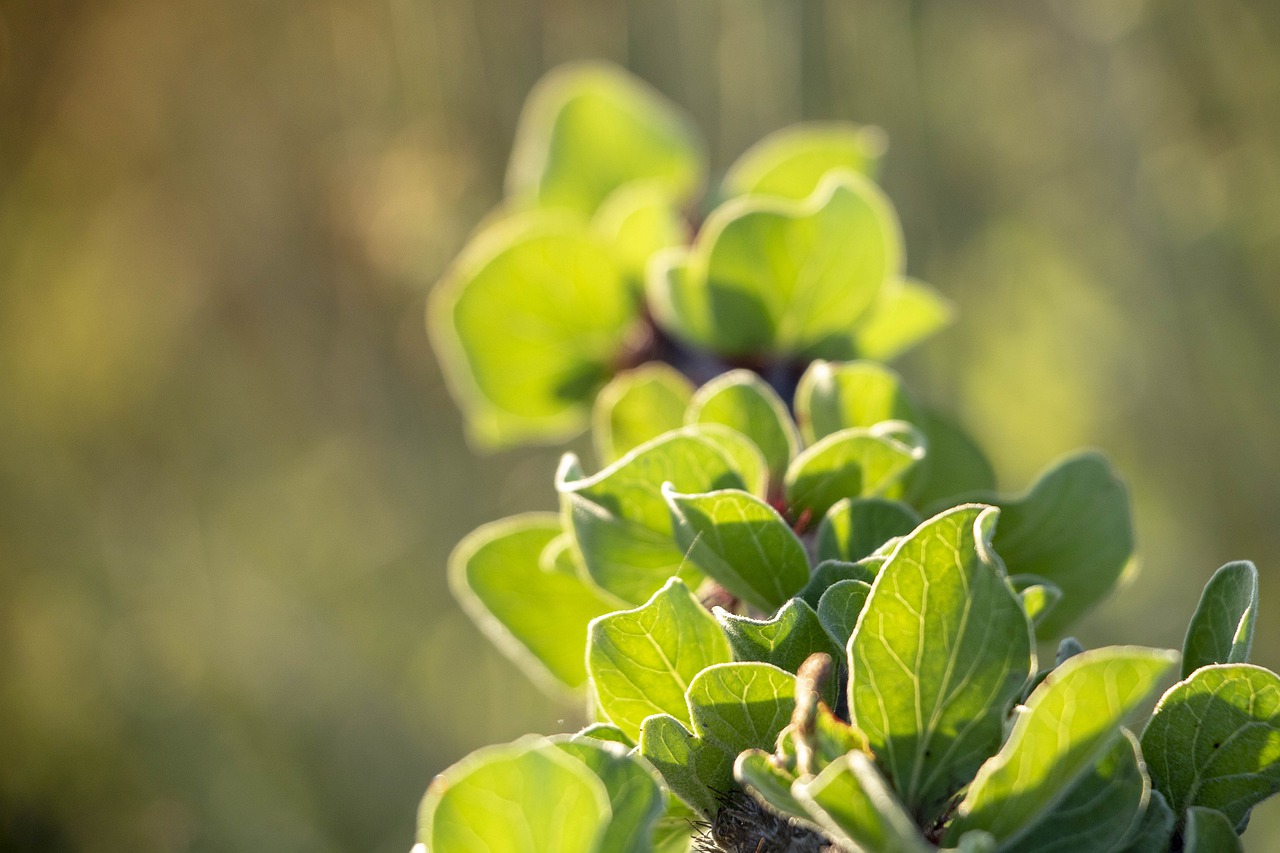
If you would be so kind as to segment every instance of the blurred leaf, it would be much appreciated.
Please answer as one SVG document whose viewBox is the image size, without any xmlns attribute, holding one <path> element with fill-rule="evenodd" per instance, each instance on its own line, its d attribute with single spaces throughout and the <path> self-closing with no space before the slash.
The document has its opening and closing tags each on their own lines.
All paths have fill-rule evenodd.
<svg viewBox="0 0 1280 853">
<path fill-rule="evenodd" d="M 921 521 L 919 515 L 904 503 L 877 498 L 843 499 L 834 504 L 824 516 L 817 533 L 818 560 L 837 560 L 853 564 L 870 555 L 890 539 L 910 533 Z"/>
<path fill-rule="evenodd" d="M 1235 829 L 1226 815 L 1214 809 L 1196 806 L 1187 809 L 1183 834 L 1183 853 L 1241 853 L 1243 848 Z"/>
<path fill-rule="evenodd" d="M 805 807 L 791 795 L 791 787 L 797 778 L 795 772 L 786 770 L 778 766 L 770 753 L 758 748 L 739 753 L 734 766 L 734 778 L 750 794 L 780 813 L 802 816 L 807 814 Z"/>
<path fill-rule="evenodd" d="M 729 613 L 717 607 L 714 613 L 728 638 L 736 660 L 766 662 L 794 674 L 811 654 L 821 652 L 838 657 L 843 650 L 833 644 L 812 608 L 801 599 L 791 599 L 769 620 L 757 620 Z"/>
<path fill-rule="evenodd" d="M 894 496 L 901 491 L 901 482 L 909 470 L 925 457 L 924 437 L 912 425 L 899 421 L 887 421 L 868 428 L 845 429 L 827 436 L 798 455 L 788 469 L 784 482 L 787 505 L 796 514 L 807 511 L 815 517 L 821 517 L 843 498 Z"/>
<path fill-rule="evenodd" d="M 774 196 L 795 200 L 806 198 L 815 190 L 826 175 L 833 170 L 845 170 L 874 178 L 879 159 L 886 146 L 885 134 L 879 128 L 834 122 L 820 123 L 795 124 L 769 134 L 743 153 L 730 168 L 723 181 L 722 193 L 725 198 L 746 194 Z"/>
<path fill-rule="evenodd" d="M 892 207 L 875 185 L 850 173 L 836 173 L 803 203 L 746 196 L 724 204 L 710 215 L 678 275 L 660 274 L 648 283 L 657 288 L 655 316 L 671 333 L 687 342 L 725 355 L 764 354 L 815 355 L 829 337 L 841 335 L 872 304 L 886 278 L 898 276 L 902 262 L 900 230 Z"/>
<path fill-rule="evenodd" d="M 1127 489 L 1101 454 L 1086 453 L 1064 460 L 1043 475 L 1023 497 L 990 500 L 1003 509 L 993 545 L 1013 574 L 1033 574 L 1058 585 L 1064 597 L 1036 631 L 1041 638 L 1052 638 L 1107 594 L 1128 566 L 1135 550 Z"/>
<path fill-rule="evenodd" d="M 1192 805 L 1221 810 L 1236 828 L 1241 828 L 1253 806 L 1280 791 L 1280 676 L 1264 668 L 1248 664 L 1236 663 L 1204 666 L 1169 690 L 1161 699 L 1142 736 L 1143 751 L 1154 786 L 1162 793 L 1178 821 Z"/>
<path fill-rule="evenodd" d="M 839 431 L 857 427 L 872 427 L 884 421 L 904 421 L 918 426 L 922 420 L 920 409 L 896 373 L 883 365 L 867 361 L 833 362 L 819 360 L 812 363 L 801 377 L 795 395 L 796 418 L 806 442 L 810 444 Z"/>
<path fill-rule="evenodd" d="M 683 426 L 683 432 L 697 436 L 718 447 L 730 461 L 745 487 L 745 491 L 757 497 L 764 497 L 769 487 L 769 471 L 766 461 L 759 449 L 751 439 L 737 430 L 717 423 L 704 422 Z"/>
<path fill-rule="evenodd" d="M 693 393 L 693 387 L 683 375 L 665 364 L 654 362 L 618 374 L 600 392 L 596 398 L 592 416 L 593 436 L 596 452 L 603 464 L 609 464 L 636 447 L 682 425 L 684 412 Z"/>
<path fill-rule="evenodd" d="M 859 580 L 843 580 L 832 585 L 822 595 L 816 612 L 820 623 L 842 651 L 846 647 L 856 625 L 871 589 L 870 583 Z"/>
<path fill-rule="evenodd" d="M 731 648 L 716 620 L 707 612 L 678 578 L 671 578 L 642 608 L 605 615 L 592 622 L 588 630 L 587 665 L 600 708 L 628 737 L 638 741 L 643 720 L 651 715 L 667 713 L 687 724 L 689 719 L 685 693 L 695 676 L 710 665 L 732 660 Z"/>
<path fill-rule="evenodd" d="M 1248 661 L 1252 643 L 1258 605 L 1258 573 L 1252 562 L 1240 561 L 1227 564 L 1218 569 L 1204 588 L 1198 607 L 1189 625 L 1183 647 L 1182 678 L 1187 678 L 1199 667 L 1221 663 L 1243 663 Z"/>
<path fill-rule="evenodd" d="M 1003 721 L 1033 668 L 1033 639 L 1030 625 L 988 544 L 999 510 L 967 504 L 927 520 L 897 546 L 874 582 L 849 647 L 849 700 L 852 723 L 865 732 L 881 766 L 912 814 L 923 822 L 935 819 L 942 804 L 972 777 L 973 772 L 1000 746 Z"/>
<path fill-rule="evenodd" d="M 626 746 L 573 737 L 560 736 L 549 739 L 558 747 L 587 766 L 604 783 L 610 802 L 611 816 L 604 834 L 598 842 L 597 850 L 621 853 L 652 853 L 652 840 L 655 823 L 665 810 L 665 794 L 657 779 L 658 773 L 641 759 L 630 755 Z"/>
<path fill-rule="evenodd" d="M 1173 833 L 1175 820 L 1174 816 L 1162 794 L 1158 791 L 1153 789 L 1139 823 L 1132 835 L 1128 844 L 1121 849 L 1118 853 L 1167 853 Z"/>
<path fill-rule="evenodd" d="M 530 94 L 520 118 L 507 177 L 507 191 L 519 204 L 527 200 L 544 206 L 565 207 L 589 216 L 617 189 L 633 181 L 642 180 L 659 185 L 679 202 L 691 198 L 703 180 L 703 146 L 690 121 L 655 89 L 617 67 L 601 63 L 582 63 L 558 67 L 543 78 Z"/>
<path fill-rule="evenodd" d="M 745 486 L 729 457 L 712 441 L 686 428 L 668 433 L 638 447 L 593 476 L 583 476 L 576 457 L 566 453 L 555 480 L 569 527 L 573 532 L 583 563 L 593 579 L 602 587 L 632 605 L 645 600 L 670 577 L 680 573 L 685 562 L 684 553 L 675 543 L 670 511 L 661 493 L 662 484 L 668 482 L 681 491 L 694 493 Z"/>
<path fill-rule="evenodd" d="M 581 430 L 595 392 L 609 377 L 626 332 L 637 317 L 637 306 L 610 251 L 599 239 L 571 221 L 549 215 L 527 214 L 500 221 L 474 238 L 438 285 L 430 301 L 429 324 L 433 342 L 455 397 L 466 413 L 471 438 L 482 445 L 499 446 L 526 441 L 555 441 Z"/>
<path fill-rule="evenodd" d="M 971 497 L 975 494 L 995 490 L 996 480 L 993 468 L 981 449 L 960 425 L 936 410 L 927 408 L 922 411 L 919 425 L 926 438 L 929 451 L 921 465 L 911 476 L 909 496 L 916 505 L 939 511 L 955 504 L 957 499 Z"/>
<path fill-rule="evenodd" d="M 766 612 L 774 612 L 806 583 L 809 577 L 809 564 L 805 548 L 791 528 L 769 504 L 743 491 L 731 489 L 699 494 L 680 494 L 665 486 L 663 492 L 669 505 L 675 525 L 675 537 L 688 559 L 737 597 Z"/>
<path fill-rule="evenodd" d="M 693 396 L 685 418 L 688 423 L 718 423 L 735 430 L 750 438 L 765 458 L 773 482 L 780 482 L 790 461 L 800 449 L 800 439 L 786 405 L 772 388 L 753 372 L 746 370 L 734 370 L 723 374 L 700 388 Z"/>
<path fill-rule="evenodd" d="M 1013 842 L 1006 842 L 1004 849 L 1021 853 L 1050 853 L 1067 850 L 1085 851 L 1110 849 L 1134 832 L 1142 819 L 1150 788 L 1136 737 L 1125 729 L 1122 734 L 1091 768 L 1079 778 L 1061 800 L 1046 812 L 1033 828 Z"/>
<path fill-rule="evenodd" d="M 574 735 L 575 738 L 591 738 L 607 742 L 618 743 L 628 747 L 636 746 L 634 741 L 630 738 L 618 727 L 608 723 L 601 723 L 597 722 L 589 725 Z"/>
<path fill-rule="evenodd" d="M 622 186 L 608 196 L 592 220 L 592 226 L 611 247 L 634 293 L 639 297 L 643 292 L 646 269 L 650 257 L 658 251 L 683 244 L 687 239 L 689 227 L 679 212 L 679 202 L 661 182 L 636 181 Z"/>
<path fill-rule="evenodd" d="M 476 751 L 435 777 L 420 807 L 417 839 L 430 850 L 484 853 L 499 850 L 509 853 L 604 853 L 600 845 L 612 815 L 607 786 L 581 761 L 569 755 L 544 738 L 536 737 Z"/>
<path fill-rule="evenodd" d="M 812 779 L 797 781 L 792 788 L 793 796 L 804 805 L 810 817 L 837 841 L 871 853 L 928 853 L 931 849 L 897 799 L 893 790 L 886 782 L 870 759 L 860 752 L 854 751 L 833 762 Z"/>
<path fill-rule="evenodd" d="M 655 825 L 653 853 L 688 853 L 695 828 L 693 822 L 699 817 L 698 813 L 689 808 L 683 801 L 674 796 L 668 795 L 666 812 Z"/>
<path fill-rule="evenodd" d="M 586 627 L 592 619 L 621 607 L 617 600 L 575 575 L 541 569 L 538 559 L 546 546 L 560 535 L 559 521 L 554 514 L 525 514 L 489 524 L 474 531 L 457 546 L 449 560 L 449 578 L 454 594 L 480 628 L 527 673 L 564 688 L 580 688 L 586 680 L 584 660 Z"/>
<path fill-rule="evenodd" d="M 923 342 L 951 324 L 954 318 L 954 306 L 931 285 L 908 278 L 887 280 L 875 301 L 854 325 L 852 334 L 854 355 L 858 358 L 887 363 Z"/>
<path fill-rule="evenodd" d="M 1037 625 L 1044 620 L 1062 598 L 1062 592 L 1056 585 L 1035 576 L 1020 575 L 1009 579 L 1017 593 L 1024 611 L 1033 625 Z"/>
<path fill-rule="evenodd" d="M 1112 647 L 1083 652 L 1062 663 L 1029 697 L 1026 711 L 1016 718 L 1012 731 L 1001 750 L 980 768 L 958 810 L 947 837 L 954 838 L 973 828 L 991 832 L 1004 846 L 1013 843 L 1033 827 L 1113 745 L 1126 718 L 1134 713 L 1178 660 L 1175 652 L 1135 647 Z"/>
</svg>

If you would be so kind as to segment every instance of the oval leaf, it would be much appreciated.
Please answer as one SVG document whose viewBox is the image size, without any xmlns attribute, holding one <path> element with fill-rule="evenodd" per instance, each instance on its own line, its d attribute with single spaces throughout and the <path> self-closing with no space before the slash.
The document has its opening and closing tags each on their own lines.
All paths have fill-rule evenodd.
<svg viewBox="0 0 1280 853">
<path fill-rule="evenodd" d="M 737 661 L 756 661 L 768 663 L 794 674 L 809 656 L 819 652 L 838 657 L 841 647 L 836 647 L 812 608 L 799 598 L 790 600 L 769 620 L 757 620 L 733 614 L 716 607 L 713 613 L 725 632 Z"/>
<path fill-rule="evenodd" d="M 1141 738 L 1152 780 L 1180 821 L 1187 807 L 1203 806 L 1224 812 L 1234 826 L 1241 827 L 1253 806 L 1280 790 L 1280 676 L 1263 668 L 1247 664 L 1222 664 L 1203 667 L 1169 690 L 1161 699 Z"/>
<path fill-rule="evenodd" d="M 619 374 L 601 390 L 595 401 L 592 418 L 594 445 L 603 464 L 609 464 L 634 448 L 682 425 L 684 411 L 693 393 L 692 384 L 670 366 L 656 362 Z"/>
<path fill-rule="evenodd" d="M 732 593 L 760 610 L 774 612 L 809 580 L 809 563 L 804 547 L 790 527 L 770 505 L 746 492 L 732 489 L 701 494 L 681 494 L 665 486 L 663 492 L 668 502 L 675 525 L 675 537 L 688 559 Z"/>
<path fill-rule="evenodd" d="M 734 429 L 752 440 L 764 456 L 774 481 L 780 482 L 790 461 L 800 449 L 800 437 L 785 404 L 773 389 L 751 370 L 735 370 L 724 374 L 700 388 L 694 395 L 685 417 L 688 423 L 717 423 Z"/>
<path fill-rule="evenodd" d="M 774 196 L 790 199 L 802 199 L 810 195 L 829 172 L 838 169 L 873 177 L 886 145 L 885 134 L 879 128 L 840 122 L 798 124 L 773 132 L 756 143 L 739 157 L 726 174 L 723 184 L 724 197 L 749 194 Z"/>
<path fill-rule="evenodd" d="M 920 409 L 903 384 L 898 374 L 883 365 L 868 361 L 832 362 L 818 360 L 809 366 L 801 378 L 796 390 L 795 403 L 797 421 L 806 441 L 811 444 L 838 431 L 858 427 L 871 427 L 884 421 L 897 420 L 918 424 L 921 420 Z"/>
<path fill-rule="evenodd" d="M 449 578 L 453 593 L 484 633 L 527 672 L 561 688 L 580 688 L 587 680 L 584 661 L 586 627 L 592 619 L 617 609 L 621 602 L 574 574 L 541 568 L 540 558 L 545 548 L 559 537 L 560 525 L 556 515 L 538 513 L 523 515 L 485 525 L 467 536 L 455 549 L 449 560 Z"/>
<path fill-rule="evenodd" d="M 610 250 L 581 225 L 553 216 L 526 214 L 501 221 L 472 240 L 437 287 L 430 302 L 429 328 L 452 392 L 467 415 L 471 438 L 484 445 L 505 445 L 520 441 L 552 441 L 568 437 L 582 428 L 595 392 L 608 378 L 625 333 L 638 316 L 635 301 Z"/>
<path fill-rule="evenodd" d="M 1205 587 L 1196 611 L 1191 620 L 1184 643 L 1182 678 L 1187 678 L 1199 667 L 1221 663 L 1247 663 L 1251 648 L 1258 604 L 1258 573 L 1252 562 L 1240 561 L 1227 564 L 1218 569 Z"/>
<path fill-rule="evenodd" d="M 599 63 L 583 63 L 559 67 L 542 79 L 532 91 L 520 116 L 506 183 L 508 192 L 517 202 L 567 208 L 589 216 L 615 189 L 639 179 L 661 185 L 674 199 L 689 199 L 702 181 L 703 149 L 691 122 L 655 89 L 615 66 Z"/>
<path fill-rule="evenodd" d="M 1113 647 L 1082 652 L 1061 664 L 1033 691 L 1001 750 L 981 767 L 959 807 L 948 837 L 955 838 L 972 828 L 989 831 L 1004 845 L 1011 845 L 1056 805 L 1120 736 L 1120 726 L 1142 704 L 1177 661 L 1176 652 L 1135 647 Z"/>
<path fill-rule="evenodd" d="M 543 738 L 533 738 L 476 751 L 435 777 L 420 807 L 417 839 L 429 850 L 474 853 L 597 853 L 612 815 L 607 787 L 587 766 Z"/>
<path fill-rule="evenodd" d="M 709 665 L 732 660 L 729 644 L 715 619 L 705 610 L 679 579 L 673 578 L 642 607 L 603 616 L 593 621 L 588 628 L 587 666 L 601 711 L 631 739 L 638 740 L 645 717 L 666 712 L 688 725 L 689 719 L 685 694 L 694 678 Z"/>
<path fill-rule="evenodd" d="M 918 526 L 921 520 L 918 514 L 904 503 L 871 497 L 870 499 L 844 499 L 834 504 L 824 517 L 818 531 L 818 559 L 854 563 L 870 555 L 890 539 L 908 534 Z"/>
<path fill-rule="evenodd" d="M 1000 745 L 1004 720 L 1033 668 L 1031 627 L 988 544 L 999 510 L 967 504 L 927 520 L 897 546 L 876 578 L 849 646 L 851 722 L 866 733 L 882 768 L 914 816 L 922 822 L 936 819 L 940 808 Z"/>
<path fill-rule="evenodd" d="M 906 422 L 887 421 L 866 429 L 860 428 L 843 430 L 827 436 L 797 456 L 788 469 L 784 482 L 787 505 L 796 513 L 807 511 L 814 517 L 821 517 L 843 498 L 887 496 L 892 497 L 901 492 L 903 478 L 925 455 L 924 437 Z"/>
<path fill-rule="evenodd" d="M 1183 835 L 1183 853 L 1241 853 L 1242 847 L 1236 831 L 1227 817 L 1219 811 L 1203 807 L 1192 807 L 1187 810 Z"/>
</svg>

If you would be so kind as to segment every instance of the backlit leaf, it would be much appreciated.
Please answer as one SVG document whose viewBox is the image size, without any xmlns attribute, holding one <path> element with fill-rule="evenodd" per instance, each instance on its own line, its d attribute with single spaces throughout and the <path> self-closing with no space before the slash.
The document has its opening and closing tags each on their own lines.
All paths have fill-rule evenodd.
<svg viewBox="0 0 1280 853">
<path fill-rule="evenodd" d="M 1184 643 L 1182 677 L 1187 678 L 1199 667 L 1220 663 L 1247 663 L 1251 648 L 1258 604 L 1258 572 L 1251 562 L 1241 561 L 1227 564 L 1218 569 L 1205 587 L 1196 611 L 1190 623 Z"/>
</svg>

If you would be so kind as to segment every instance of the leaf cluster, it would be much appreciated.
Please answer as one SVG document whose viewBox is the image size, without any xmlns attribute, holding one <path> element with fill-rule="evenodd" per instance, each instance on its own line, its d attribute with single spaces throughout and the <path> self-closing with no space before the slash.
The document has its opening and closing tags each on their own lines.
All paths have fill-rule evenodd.
<svg viewBox="0 0 1280 853">
<path fill-rule="evenodd" d="M 989 461 L 956 422 L 918 400 L 883 360 L 935 330 L 948 311 L 933 291 L 903 278 L 900 239 L 891 206 L 869 180 L 882 146 L 877 133 L 844 126 L 805 126 L 771 136 L 744 155 L 721 182 L 716 205 L 696 230 L 687 211 L 704 177 L 696 137 L 680 114 L 648 88 L 612 69 L 590 65 L 559 71 L 536 90 L 521 122 L 505 206 L 466 249 L 432 302 L 433 334 L 477 439 L 494 443 L 561 437 L 590 423 L 598 468 L 566 453 L 553 479 L 560 507 L 484 525 L 456 548 L 449 569 L 452 591 L 488 636 L 546 688 L 582 697 L 594 722 L 578 734 L 528 738 L 472 754 L 437 777 L 421 806 L 418 842 L 429 851 L 681 851 L 690 849 L 762 851 L 1213 851 L 1237 849 L 1251 808 L 1280 788 L 1280 676 L 1248 662 L 1257 608 L 1257 571 L 1247 562 L 1226 564 L 1209 582 L 1187 632 L 1179 678 L 1147 716 L 1152 698 L 1176 675 L 1177 653 L 1131 645 L 1087 650 L 1065 631 L 1124 577 L 1135 552 L 1127 489 L 1102 456 L 1088 452 L 1058 462 L 1020 495 L 998 491 Z"/>
</svg>

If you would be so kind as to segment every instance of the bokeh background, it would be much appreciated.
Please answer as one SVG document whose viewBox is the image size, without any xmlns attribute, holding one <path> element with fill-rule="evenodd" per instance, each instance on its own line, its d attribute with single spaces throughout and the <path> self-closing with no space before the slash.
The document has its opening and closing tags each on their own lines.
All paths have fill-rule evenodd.
<svg viewBox="0 0 1280 853">
<path fill-rule="evenodd" d="M 442 568 L 452 544 L 478 523 L 528 508 L 550 508 L 555 449 L 473 456 L 424 336 L 424 296 L 475 223 L 495 203 L 520 103 L 541 72 L 564 60 L 594 56 L 622 62 L 688 108 L 706 134 L 716 173 L 763 133 L 799 119 L 838 118 L 882 125 L 892 140 L 883 181 L 905 221 L 910 268 L 959 304 L 959 324 L 900 365 L 923 395 L 956 410 L 989 449 L 1006 488 L 1020 490 L 1053 457 L 1084 444 L 1105 448 L 1132 485 L 1144 572 L 1079 628 L 1086 644 L 1132 641 L 1177 646 L 1204 579 L 1225 560 L 1252 557 L 1261 567 L 1264 602 L 1256 660 L 1280 667 L 1280 5 L 1266 0 L 624 0 L 0 0 L 0 851 L 406 851 L 417 801 L 433 773 L 480 744 L 575 726 L 580 709 L 542 697 L 481 639 L 448 595 Z M 1280 850 L 1280 806 L 1258 811 L 1248 850 Z"/>
</svg>

